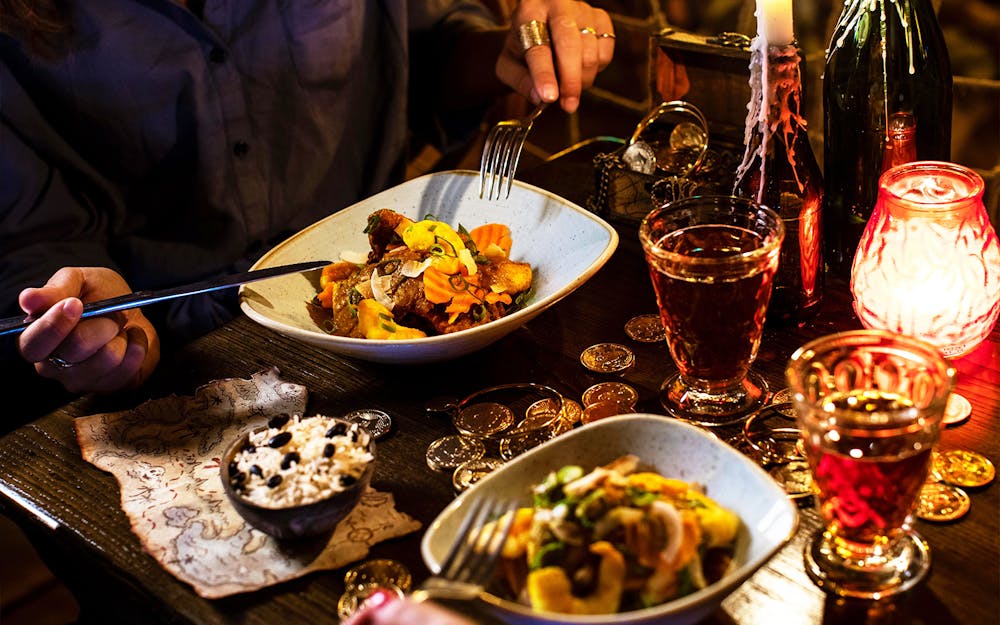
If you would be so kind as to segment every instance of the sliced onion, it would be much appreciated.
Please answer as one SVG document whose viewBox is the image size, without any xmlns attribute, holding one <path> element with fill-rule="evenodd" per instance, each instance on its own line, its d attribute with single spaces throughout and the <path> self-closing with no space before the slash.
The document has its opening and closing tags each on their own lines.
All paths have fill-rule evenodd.
<svg viewBox="0 0 1000 625">
<path fill-rule="evenodd" d="M 388 295 L 385 290 L 391 286 L 391 275 L 382 276 L 378 276 L 374 270 L 369 283 L 372 290 L 372 295 L 375 300 L 384 306 L 390 311 L 392 311 L 395 303 Z"/>
<path fill-rule="evenodd" d="M 466 247 L 458 251 L 458 259 L 466 268 L 468 275 L 475 275 L 478 270 L 476 263 L 471 253 Z"/>
<path fill-rule="evenodd" d="M 406 277 L 413 278 L 419 277 L 427 267 L 431 266 L 432 262 L 432 258 L 428 258 L 422 261 L 410 260 L 405 261 L 399 271 Z"/>
<path fill-rule="evenodd" d="M 661 553 L 662 559 L 667 563 L 672 564 L 679 552 L 683 538 L 683 521 L 681 515 L 673 505 L 658 498 L 650 506 L 650 513 L 660 519 L 666 531 L 667 543 Z"/>
<path fill-rule="evenodd" d="M 367 263 L 368 255 L 367 253 L 352 251 L 340 251 L 340 260 L 355 264 L 363 264 Z"/>
</svg>

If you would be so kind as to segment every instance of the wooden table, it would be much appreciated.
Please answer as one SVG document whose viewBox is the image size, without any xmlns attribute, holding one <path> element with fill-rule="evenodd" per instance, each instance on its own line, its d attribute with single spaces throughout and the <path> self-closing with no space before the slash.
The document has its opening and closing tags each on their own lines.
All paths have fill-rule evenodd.
<svg viewBox="0 0 1000 625">
<path fill-rule="evenodd" d="M 574 294 L 505 339 L 477 353 L 452 362 L 416 367 L 379 365 L 345 359 L 270 332 L 243 317 L 198 340 L 164 362 L 150 384 L 139 393 L 112 400 L 84 397 L 0 438 L 0 504 L 5 512 L 28 532 L 53 569 L 104 622 L 195 624 L 334 623 L 343 571 L 320 573 L 257 592 L 214 601 L 200 598 L 143 551 L 120 508 L 115 479 L 82 460 L 73 432 L 73 417 L 134 406 L 151 397 L 191 393 L 197 386 L 222 377 L 244 377 L 276 365 L 285 379 L 306 385 L 310 391 L 309 413 L 340 414 L 359 408 L 380 408 L 394 416 L 394 432 L 379 445 L 379 462 L 373 486 L 394 493 L 398 507 L 428 525 L 453 496 L 450 475 L 432 472 L 423 458 L 429 442 L 453 431 L 447 420 L 426 413 L 426 401 L 444 395 L 458 397 L 500 383 L 539 381 L 577 400 L 586 388 L 608 377 L 590 373 L 579 364 L 580 353 L 591 344 L 608 341 L 630 344 L 638 363 L 621 378 L 640 391 L 639 411 L 662 413 L 655 396 L 661 380 L 674 368 L 664 345 L 631 343 L 622 327 L 632 316 L 656 311 L 634 227 L 620 227 L 620 248 L 606 266 Z M 877 603 L 832 600 L 815 587 L 805 575 L 801 559 L 802 544 L 820 522 L 812 509 L 803 509 L 800 531 L 786 548 L 724 602 L 707 624 L 772 625 L 776 623 L 854 623 L 990 624 L 1000 619 L 1000 488 L 992 485 L 970 491 L 972 510 L 961 520 L 946 524 L 916 523 L 931 546 L 934 561 L 929 579 L 897 600 Z M 941 449 L 966 448 L 1000 462 L 1000 333 L 995 329 L 985 344 L 956 363 L 960 373 L 957 389 L 973 403 L 973 415 L 967 422 L 942 433 Z M 783 388 L 783 369 L 792 351 L 808 340 L 834 331 L 858 327 L 844 283 L 830 280 L 820 315 L 800 327 L 767 328 L 756 366 L 776 389 Z M 582 204 L 592 189 L 591 155 L 583 150 L 526 174 L 527 179 Z M 396 558 L 409 567 L 418 583 L 427 573 L 418 552 L 421 532 L 376 547 L 370 556 Z"/>
</svg>

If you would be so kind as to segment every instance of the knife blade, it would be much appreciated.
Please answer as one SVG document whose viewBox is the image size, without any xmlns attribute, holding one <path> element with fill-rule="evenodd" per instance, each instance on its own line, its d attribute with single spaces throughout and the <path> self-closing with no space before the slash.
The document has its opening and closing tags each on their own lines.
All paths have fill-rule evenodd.
<svg viewBox="0 0 1000 625">
<path fill-rule="evenodd" d="M 331 263 L 326 260 L 317 260 L 243 272 L 205 280 L 181 286 L 158 290 L 144 290 L 108 299 L 91 302 L 84 305 L 81 319 L 137 307 L 172 299 L 228 288 L 292 273 L 297 273 L 323 267 Z M 0 336 L 19 333 L 35 321 L 36 317 L 17 316 L 0 320 Z"/>
</svg>

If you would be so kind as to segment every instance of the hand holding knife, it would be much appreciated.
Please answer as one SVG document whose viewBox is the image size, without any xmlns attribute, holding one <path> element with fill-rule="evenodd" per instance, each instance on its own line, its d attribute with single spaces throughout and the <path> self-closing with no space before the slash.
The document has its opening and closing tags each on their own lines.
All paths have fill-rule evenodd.
<svg viewBox="0 0 1000 625">
<path fill-rule="evenodd" d="M 328 260 L 317 260 L 244 272 L 206 280 L 182 286 L 152 291 L 139 291 L 113 298 L 86 303 L 83 308 L 82 319 L 181 297 L 223 289 L 278 276 L 321 268 L 329 264 Z M 36 318 L 21 316 L 0 319 L 0 336 L 20 333 L 34 322 Z"/>
</svg>

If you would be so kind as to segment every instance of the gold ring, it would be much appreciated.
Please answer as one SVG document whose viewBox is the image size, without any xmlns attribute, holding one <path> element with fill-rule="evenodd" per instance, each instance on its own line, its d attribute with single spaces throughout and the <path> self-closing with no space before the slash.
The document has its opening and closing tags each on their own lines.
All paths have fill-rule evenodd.
<svg viewBox="0 0 1000 625">
<path fill-rule="evenodd" d="M 550 39 L 546 23 L 536 20 L 531 20 L 526 23 L 519 26 L 518 29 L 520 40 L 522 47 L 525 52 L 534 47 L 542 45 L 550 45 Z"/>
<path fill-rule="evenodd" d="M 76 363 L 71 362 L 57 356 L 51 355 L 45 360 L 49 363 L 61 369 L 67 369 L 73 367 Z"/>
<path fill-rule="evenodd" d="M 595 28 L 589 26 L 581 29 L 580 28 L 580 33 L 581 35 L 586 34 L 597 35 L 597 32 Z"/>
<path fill-rule="evenodd" d="M 605 32 L 596 35 L 597 37 L 601 38 L 612 39 L 616 39 L 615 34 L 609 32 Z"/>
</svg>

